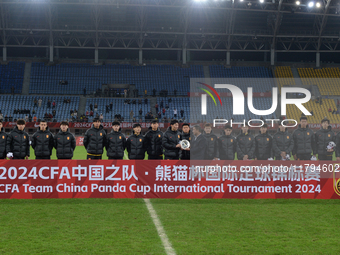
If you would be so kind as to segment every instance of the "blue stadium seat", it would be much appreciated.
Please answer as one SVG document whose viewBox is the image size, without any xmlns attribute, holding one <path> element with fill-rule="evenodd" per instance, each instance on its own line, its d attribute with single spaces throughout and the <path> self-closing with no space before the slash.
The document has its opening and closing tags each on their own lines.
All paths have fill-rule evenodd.
<svg viewBox="0 0 340 255">
<path fill-rule="evenodd" d="M 10 62 L 6 65 L 0 65 L 0 78 L 1 90 L 0 92 L 6 94 L 11 93 L 11 88 L 14 87 L 14 91 L 17 95 L 18 94 L 22 92 L 23 80 L 24 75 L 25 63 L 23 62 Z"/>
<path fill-rule="evenodd" d="M 88 93 L 93 93 L 96 89 L 101 88 L 102 84 L 135 84 L 139 91 L 139 95 L 143 95 L 146 89 L 148 95 L 152 95 L 153 88 L 156 88 L 158 92 L 167 89 L 170 94 L 176 89 L 178 95 L 186 95 L 190 89 L 190 78 L 204 78 L 203 67 L 200 65 L 194 65 L 188 68 L 183 68 L 172 65 L 153 65 L 143 66 L 121 65 L 108 64 L 101 66 L 95 66 L 88 64 L 71 64 L 67 63 L 53 66 L 47 66 L 43 63 L 33 63 L 31 71 L 30 86 L 29 93 L 68 94 L 72 94 L 77 95 L 82 94 L 84 88 L 86 88 Z M 69 85 L 59 85 L 60 80 L 67 80 Z"/>
<path fill-rule="evenodd" d="M 58 121 L 62 121 L 70 118 L 70 110 L 78 110 L 79 106 L 79 97 L 71 96 L 42 96 L 16 96 L 14 97 L 10 95 L 0 95 L 0 108 L 2 113 L 5 118 L 6 114 L 8 117 L 11 116 L 15 119 L 24 118 L 26 114 L 13 114 L 14 109 L 27 109 L 31 111 L 32 118 L 36 115 L 37 119 L 43 119 L 45 113 L 52 113 L 53 110 L 56 110 L 56 114 L 55 119 Z M 48 100 L 55 101 L 56 105 L 55 109 L 47 108 L 47 104 Z M 34 100 L 36 97 L 37 101 L 40 97 L 42 100 L 41 107 L 34 107 Z M 71 99 L 71 103 L 63 104 L 64 98 Z M 35 110 L 36 114 L 33 114 L 33 110 Z"/>
</svg>

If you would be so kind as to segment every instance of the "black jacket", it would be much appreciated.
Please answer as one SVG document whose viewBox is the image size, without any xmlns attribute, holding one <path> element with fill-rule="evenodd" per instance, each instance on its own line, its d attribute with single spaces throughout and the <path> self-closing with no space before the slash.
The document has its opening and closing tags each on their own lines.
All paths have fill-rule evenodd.
<svg viewBox="0 0 340 255">
<path fill-rule="evenodd" d="M 126 148 L 126 138 L 124 134 L 122 133 L 121 132 L 121 127 L 118 132 L 112 130 L 107 136 L 106 139 L 106 146 L 107 155 L 109 158 L 122 159 L 124 156 L 124 152 Z"/>
<path fill-rule="evenodd" d="M 248 134 L 241 133 L 241 134 L 237 136 L 237 157 L 239 160 L 243 160 L 244 155 L 248 155 L 248 159 L 252 159 L 254 158 L 255 148 L 255 142 L 254 138 L 251 134 L 247 133 Z"/>
<path fill-rule="evenodd" d="M 335 150 L 336 154 L 336 157 L 340 157 L 340 132 L 338 132 L 335 139 L 336 146 Z"/>
<path fill-rule="evenodd" d="M 162 145 L 164 150 L 164 156 L 167 157 L 179 158 L 181 155 L 181 150 L 180 148 L 176 148 L 176 146 L 182 139 L 181 133 L 178 131 L 172 131 L 170 126 L 164 134 L 163 137 L 162 141 Z"/>
<path fill-rule="evenodd" d="M 316 150 L 315 150 L 314 154 L 323 155 L 331 155 L 334 153 L 332 152 L 327 152 L 327 146 L 331 141 L 336 142 L 336 138 L 331 126 L 329 125 L 327 129 L 322 129 L 322 128 L 315 133 L 315 146 Z"/>
<path fill-rule="evenodd" d="M 236 138 L 231 135 L 223 135 L 218 139 L 219 149 L 219 156 L 221 160 L 234 160 L 235 158 L 235 154 L 237 146 L 237 143 Z"/>
<path fill-rule="evenodd" d="M 277 159 L 281 159 L 281 152 L 285 151 L 287 155 L 290 155 L 293 150 L 294 146 L 294 138 L 293 140 L 292 134 L 288 133 L 286 128 L 286 130 L 285 132 L 279 131 L 275 134 L 274 133 L 272 144 L 273 154 Z"/>
<path fill-rule="evenodd" d="M 3 127 L 0 131 L 0 159 L 5 159 L 6 157 L 7 152 L 6 148 L 8 136 L 4 131 Z"/>
<path fill-rule="evenodd" d="M 106 133 L 101 124 L 99 128 L 99 129 L 94 128 L 93 124 L 92 127 L 86 131 L 83 143 L 86 149 L 88 154 L 100 155 L 103 154 L 104 149 L 106 142 Z"/>
<path fill-rule="evenodd" d="M 36 156 L 40 157 L 49 156 L 52 154 L 52 150 L 54 146 L 54 138 L 52 133 L 50 131 L 48 126 L 45 131 L 40 130 L 40 126 L 32 137 L 32 142 L 31 144 Z"/>
<path fill-rule="evenodd" d="M 56 154 L 58 159 L 72 159 L 74 151 L 76 147 L 76 140 L 73 134 L 72 134 L 68 128 L 66 132 L 62 132 L 61 130 L 55 135 L 54 140 L 54 146 L 56 150 Z"/>
<path fill-rule="evenodd" d="M 7 143 L 7 152 L 12 152 L 15 159 L 16 158 L 23 158 L 26 156 L 30 156 L 30 149 L 29 138 L 28 134 L 24 131 L 22 131 L 18 130 L 17 125 L 10 133 L 8 136 Z"/>
<path fill-rule="evenodd" d="M 127 143 L 126 145 L 129 159 L 143 159 L 145 158 L 145 154 L 146 148 L 144 137 L 141 134 L 137 136 L 134 134 L 127 139 Z"/>
<path fill-rule="evenodd" d="M 203 160 L 205 155 L 206 155 L 206 151 L 208 144 L 207 138 L 202 134 L 200 134 L 195 141 L 195 138 L 193 137 L 190 148 L 190 159 L 193 160 Z"/>
<path fill-rule="evenodd" d="M 205 159 L 207 160 L 211 160 L 219 157 L 218 144 L 218 139 L 216 135 L 215 135 L 211 132 L 210 134 L 206 134 L 204 131 L 203 134 L 207 139 L 207 147 L 205 151 Z"/>
<path fill-rule="evenodd" d="M 184 160 L 190 160 L 190 151 L 182 150 L 181 153 L 181 159 Z M 182 134 L 182 140 L 188 140 L 190 143 L 191 145 L 191 134 L 189 130 L 189 133 L 183 133 L 185 132 L 180 133 Z"/>
<path fill-rule="evenodd" d="M 163 155 L 163 149 L 162 142 L 163 134 L 159 129 L 155 131 L 154 132 L 151 128 L 145 135 L 144 137 L 145 141 L 145 147 L 146 145 L 148 155 L 156 156 L 160 156 Z"/>
<path fill-rule="evenodd" d="M 310 129 L 308 128 L 308 124 L 306 128 L 302 128 L 299 124 L 297 131 L 296 129 L 293 134 L 294 144 L 293 155 L 298 154 L 310 154 L 317 149 L 315 149 L 315 145 L 314 132 Z"/>
<path fill-rule="evenodd" d="M 255 137 L 255 156 L 257 159 L 266 160 L 272 157 L 272 138 L 267 132 L 264 134 L 260 134 Z"/>
</svg>

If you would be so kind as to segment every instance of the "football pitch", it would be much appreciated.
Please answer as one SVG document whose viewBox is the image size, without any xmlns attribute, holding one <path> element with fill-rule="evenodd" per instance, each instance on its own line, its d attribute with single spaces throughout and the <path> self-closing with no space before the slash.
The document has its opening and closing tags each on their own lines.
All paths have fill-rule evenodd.
<svg viewBox="0 0 340 255">
<path fill-rule="evenodd" d="M 338 254 L 339 244 L 337 231 L 340 215 L 340 200 L 267 199 L 149 199 L 164 232 L 160 235 L 158 225 L 154 221 L 155 216 L 151 214 L 144 199 L 91 199 L 66 199 L 0 200 L 0 254 Z M 74 159 L 86 159 L 86 152 L 83 146 L 77 146 Z M 168 238 L 172 253 L 164 246 L 164 235 Z M 35 153 L 31 150 L 31 160 Z M 52 158 L 55 158 L 55 150 Z"/>
<path fill-rule="evenodd" d="M 339 212 L 340 200 L 301 200 L 297 199 L 285 200 L 278 199 L 274 200 L 209 199 L 193 200 L 151 199 L 152 204 L 162 225 L 175 254 L 338 254 L 339 248 L 338 234 Z M 0 254 L 166 254 L 163 244 L 143 199 L 43 199 L 39 200 L 0 200 L 0 237 Z"/>
</svg>

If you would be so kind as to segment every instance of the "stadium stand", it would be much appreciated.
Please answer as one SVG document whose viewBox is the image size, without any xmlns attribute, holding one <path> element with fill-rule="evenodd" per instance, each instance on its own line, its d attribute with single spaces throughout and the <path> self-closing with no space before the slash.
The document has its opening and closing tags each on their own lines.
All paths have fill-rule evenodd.
<svg viewBox="0 0 340 255">
<path fill-rule="evenodd" d="M 92 93 L 104 84 L 135 84 L 139 91 L 139 95 L 144 95 L 144 90 L 147 90 L 147 95 L 152 95 L 152 89 L 157 88 L 157 96 L 161 90 L 168 90 L 169 96 L 176 89 L 178 95 L 185 95 L 189 90 L 190 77 L 200 78 L 204 78 L 203 67 L 199 65 L 194 65 L 188 68 L 183 68 L 172 65 L 151 65 L 143 66 L 121 65 L 108 64 L 100 66 L 96 66 L 88 64 L 72 64 L 68 63 L 52 66 L 47 66 L 43 63 L 33 63 L 31 71 L 30 86 L 29 93 L 62 94 L 81 94 L 86 86 L 87 93 Z M 61 81 L 67 81 L 68 85 L 59 85 Z"/>
<path fill-rule="evenodd" d="M 246 104 L 246 99 L 245 102 L 245 115 L 233 115 L 233 110 L 232 108 L 233 102 L 231 97 L 221 98 L 222 102 L 222 106 L 220 105 L 215 106 L 213 101 L 208 99 L 207 102 L 207 115 L 202 117 L 201 112 L 201 101 L 200 97 L 192 97 L 190 100 L 190 115 L 191 117 L 190 122 L 204 121 L 211 122 L 215 119 L 225 119 L 230 120 L 233 116 L 234 120 L 239 122 L 244 120 L 248 121 L 251 117 L 251 119 L 259 119 L 262 117 L 265 119 L 276 118 L 276 114 L 274 112 L 272 115 L 262 116 L 257 116 L 250 112 Z M 253 102 L 255 109 L 263 110 L 270 109 L 272 104 L 272 98 L 266 98 L 262 97 L 260 98 L 253 98 Z"/>
<path fill-rule="evenodd" d="M 322 103 L 320 106 L 320 103 L 316 103 L 316 100 L 311 100 L 307 103 L 303 104 L 310 112 L 313 111 L 313 116 L 307 116 L 309 124 L 310 123 L 320 123 L 321 120 L 326 117 L 330 120 L 331 124 L 336 123 L 340 123 L 340 116 L 338 112 L 338 114 L 334 114 L 332 113 L 333 111 L 338 109 L 337 108 L 335 102 L 333 99 L 322 99 Z M 288 119 L 293 119 L 298 120 L 301 116 L 300 110 L 294 105 L 287 105 L 287 115 L 286 115 Z M 332 111 L 331 113 L 327 110 L 331 109 Z"/>
<path fill-rule="evenodd" d="M 279 89 L 279 91 L 281 87 L 287 85 L 296 85 L 295 80 L 290 66 L 279 66 L 275 68 L 275 77 L 279 79 L 276 79 L 277 85 Z"/>
<path fill-rule="evenodd" d="M 167 98 L 157 98 L 157 103 L 159 106 L 159 111 L 163 112 L 161 111 L 164 107 L 165 111 L 165 114 L 162 113 L 162 118 L 167 117 L 165 118 L 170 119 L 174 118 L 174 109 L 177 109 L 177 119 L 181 119 L 187 121 L 191 120 L 190 119 L 190 98 L 186 97 L 171 97 Z M 182 119 L 180 112 L 183 108 L 184 113 Z M 163 102 L 163 108 L 160 108 L 162 100 Z M 167 110 L 166 107 L 167 104 L 169 107 Z M 169 103 L 169 99 L 171 99 L 170 101 Z"/>
<path fill-rule="evenodd" d="M 233 84 L 235 84 L 241 88 L 243 92 L 247 92 L 247 87 L 252 87 L 254 92 L 262 92 L 271 91 L 274 84 L 272 79 L 266 79 L 269 78 L 273 78 L 273 75 L 270 69 L 263 67 L 236 67 L 226 68 L 221 65 L 209 65 L 210 74 L 210 78 L 216 78 L 212 80 L 214 83 L 221 82 L 225 82 L 226 79 L 216 79 L 217 78 L 232 78 Z M 226 92 L 229 90 L 223 90 L 222 88 L 221 92 Z M 244 79 L 235 79 L 237 78 L 246 78 Z"/>
<path fill-rule="evenodd" d="M 19 95 L 22 91 L 24 72 L 25 67 L 25 63 L 23 62 L 10 62 L 6 65 L 0 65 L 1 88 L 1 93 L 5 94 L 8 93 L 12 93 L 12 87 L 14 87 L 14 93 Z"/>
<path fill-rule="evenodd" d="M 340 69 L 336 67 L 332 68 L 324 68 L 320 69 L 306 68 L 298 68 L 298 72 L 303 84 L 306 85 L 317 85 L 319 89 L 321 95 L 340 95 L 340 87 L 336 78 L 340 78 Z"/>
<path fill-rule="evenodd" d="M 103 122 L 109 122 L 113 121 L 116 114 L 120 114 L 124 119 L 124 121 L 132 121 L 130 115 L 131 109 L 134 113 L 133 117 L 139 120 L 139 111 L 141 108 L 143 112 L 142 116 L 142 120 L 145 121 L 145 115 L 152 110 L 151 109 L 149 99 L 147 104 L 144 103 L 144 100 L 142 100 L 142 104 L 138 104 L 138 99 L 136 104 L 132 104 L 132 99 L 127 99 L 130 100 L 130 104 L 124 103 L 126 99 L 116 98 L 113 99 L 109 98 L 91 98 L 87 100 L 86 107 L 86 112 L 91 112 L 90 106 L 92 103 L 93 107 L 94 116 L 88 117 L 91 122 L 98 112 L 98 115 L 103 114 Z M 112 111 L 106 112 L 106 105 L 110 105 L 111 101 L 113 105 Z M 97 104 L 98 108 L 96 112 L 94 109 L 95 104 Z"/>
<path fill-rule="evenodd" d="M 13 119 L 23 118 L 24 119 L 27 114 L 14 114 L 14 109 L 29 109 L 32 119 L 35 115 L 38 119 L 44 119 L 44 114 L 46 113 L 50 114 L 54 110 L 56 111 L 55 120 L 60 121 L 70 119 L 70 110 L 78 110 L 79 104 L 79 97 L 71 96 L 64 97 L 58 96 L 27 96 L 25 95 L 21 96 L 1 95 L 0 98 L 0 108 L 2 113 L 5 118 L 6 114 L 8 117 L 12 115 Z M 48 100 L 56 102 L 56 108 L 47 108 L 47 104 Z M 40 97 L 42 101 L 41 107 L 34 107 L 34 99 L 39 100 Z M 72 101 L 69 103 L 63 103 L 65 99 L 69 99 Z M 33 109 L 37 113 L 33 114 Z"/>
</svg>

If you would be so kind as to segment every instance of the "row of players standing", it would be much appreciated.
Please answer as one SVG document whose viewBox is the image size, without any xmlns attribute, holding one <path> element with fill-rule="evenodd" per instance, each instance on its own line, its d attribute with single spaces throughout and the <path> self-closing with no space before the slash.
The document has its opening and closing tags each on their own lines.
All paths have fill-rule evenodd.
<svg viewBox="0 0 340 255">
<path fill-rule="evenodd" d="M 237 154 L 237 160 L 244 160 L 252 159 L 261 160 L 266 160 L 275 158 L 277 160 L 288 160 L 292 154 L 295 160 L 307 160 L 316 159 L 317 154 L 319 160 L 332 160 L 334 150 L 337 160 L 340 160 L 340 131 L 337 135 L 333 132 L 328 119 L 323 119 L 321 122 L 321 129 L 314 133 L 308 126 L 307 117 L 302 115 L 299 126 L 292 134 L 287 131 L 287 128 L 280 123 L 278 131 L 273 137 L 267 133 L 267 125 L 265 124 L 261 127 L 259 135 L 254 137 L 248 132 L 249 128 L 248 126 L 241 127 L 242 133 L 235 138 L 231 134 L 232 130 L 230 126 L 227 125 L 224 130 L 225 134 L 219 138 L 219 142 L 217 146 L 219 153 L 220 159 L 225 160 L 233 160 L 236 152 Z M 337 146 L 335 148 L 328 145 L 332 142 Z"/>
<path fill-rule="evenodd" d="M 134 134 L 127 139 L 123 133 L 121 133 L 120 123 L 116 121 L 112 123 L 112 131 L 107 135 L 99 119 L 94 117 L 92 126 L 85 134 L 83 143 L 87 151 L 87 159 L 101 159 L 106 147 L 108 159 L 123 159 L 126 148 L 127 150 L 129 159 L 144 159 L 145 155 L 145 151 L 147 151 L 150 159 L 163 159 L 163 147 L 162 140 L 166 137 L 158 128 L 158 122 L 153 121 L 151 125 L 153 128 L 149 131 L 145 137 L 141 135 L 141 128 L 140 124 L 134 124 L 133 128 Z M 54 147 L 56 150 L 57 159 L 72 159 L 76 145 L 76 140 L 73 134 L 69 130 L 68 122 L 61 122 L 60 131 L 54 136 L 50 131 L 45 120 L 40 121 L 39 130 L 35 132 L 30 141 L 29 135 L 25 131 L 26 120 L 18 119 L 14 128 L 9 134 L 5 133 L 3 129 L 3 124 L 0 120 L 0 159 L 4 159 L 7 157 L 13 159 L 28 159 L 30 155 L 30 145 L 34 149 L 35 159 L 50 159 Z M 179 155 L 181 135 L 173 136 L 170 134 L 168 142 L 164 145 L 166 158 L 171 159 L 179 159 Z M 176 129 L 169 132 L 177 135 L 178 123 L 176 119 L 172 124 Z M 188 123 L 186 128 L 190 129 Z"/>
<path fill-rule="evenodd" d="M 6 157 L 14 159 L 28 159 L 30 155 L 30 145 L 34 150 L 36 159 L 50 159 L 53 148 L 55 148 L 58 159 L 70 159 L 73 157 L 73 153 L 76 146 L 76 140 L 73 134 L 69 131 L 68 126 L 69 126 L 68 122 L 61 122 L 60 131 L 54 136 L 50 131 L 45 120 L 40 121 L 39 129 L 32 137 L 31 142 L 28 134 L 24 131 L 26 123 L 22 118 L 16 121 L 16 125 L 12 131 L 8 134 L 4 132 L 2 122 L 0 122 L 0 159 L 5 159 Z"/>
<path fill-rule="evenodd" d="M 336 158 L 340 161 L 340 132 L 335 136 L 327 119 L 321 121 L 321 129 L 315 133 L 308 128 L 307 117 L 301 117 L 299 128 L 291 135 L 284 126 L 279 126 L 279 131 L 272 137 L 268 134 L 266 125 L 260 128 L 260 134 L 254 138 L 248 131 L 248 126 L 242 127 L 242 133 L 235 138 L 231 134 L 233 129 L 229 126 L 225 127 L 224 134 L 219 138 L 211 132 L 211 124 L 205 124 L 203 135 L 199 126 L 194 126 L 192 135 L 189 124 L 182 124 L 182 133 L 178 132 L 179 124 L 177 120 L 172 121 L 169 128 L 164 134 L 159 130 L 157 121 L 152 121 L 151 128 L 145 136 L 141 135 L 141 127 L 138 123 L 133 125 L 133 134 L 127 140 L 121 130 L 119 122 L 112 122 L 112 132 L 107 135 L 99 119 L 94 118 L 92 127 L 85 133 L 84 142 L 88 159 L 101 159 L 105 147 L 109 159 L 123 159 L 126 148 L 130 159 L 144 159 L 146 151 L 149 159 L 163 159 L 163 153 L 165 159 L 205 159 L 210 160 L 214 159 L 233 160 L 236 152 L 239 160 L 253 159 L 264 160 L 274 157 L 278 159 L 285 159 L 293 154 L 295 159 L 308 160 L 314 155 L 318 154 L 319 160 L 332 160 L 334 149 L 327 149 L 327 145 L 332 141 L 336 143 Z M 46 122 L 41 120 L 38 131 L 32 136 L 32 146 L 35 152 L 36 159 L 50 159 L 54 147 L 57 151 L 57 159 L 71 159 L 76 146 L 75 137 L 68 131 L 68 122 L 62 122 L 59 133 L 54 136 L 49 130 Z M 13 153 L 13 159 L 28 159 L 30 152 L 29 135 L 24 131 L 25 125 L 25 120 L 18 120 L 17 125 L 9 135 L 4 132 L 0 121 L 0 158 L 5 158 L 8 152 Z M 178 143 L 183 139 L 190 140 L 191 147 L 183 151 Z"/>
<path fill-rule="evenodd" d="M 101 134 L 100 122 L 94 123 L 94 127 L 86 132 L 84 139 L 84 144 L 88 153 L 88 158 L 101 159 L 104 146 L 107 150 L 107 155 L 109 159 L 123 159 L 125 148 L 127 149 L 129 159 L 144 159 L 146 151 L 149 159 L 164 159 L 169 159 L 176 160 L 180 159 L 207 160 L 219 159 L 224 160 L 233 160 L 236 152 L 238 160 L 256 159 L 257 160 L 266 160 L 272 158 L 279 160 L 289 159 L 292 154 L 296 160 L 310 160 L 313 153 L 313 157 L 317 155 L 319 160 L 331 160 L 335 149 L 337 160 L 340 160 L 340 132 L 336 136 L 332 130 L 328 119 L 321 120 L 321 129 L 315 133 L 308 127 L 307 118 L 304 116 L 300 118 L 300 123 L 298 129 L 292 134 L 288 132 L 286 127 L 279 125 L 279 130 L 273 137 L 267 133 L 267 124 L 260 128 L 260 134 L 255 137 L 249 133 L 249 126 L 241 127 L 242 133 L 235 138 L 232 134 L 232 128 L 227 125 L 224 130 L 224 135 L 218 138 L 212 132 L 212 128 L 210 124 L 206 124 L 203 133 L 199 126 L 194 126 L 191 135 L 189 123 L 182 124 L 182 132 L 178 132 L 179 124 L 177 120 L 173 120 L 170 124 L 170 126 L 164 134 L 159 130 L 157 121 L 152 121 L 150 130 L 143 136 L 141 133 L 141 127 L 138 123 L 133 125 L 133 134 L 126 140 L 124 135 L 120 131 L 120 122 L 113 122 L 113 131 L 105 137 L 98 136 L 98 132 Z M 182 150 L 179 142 L 183 139 L 189 140 L 191 143 L 190 149 Z M 338 146 L 329 150 L 327 147 L 330 142 L 335 142 Z M 102 143 L 101 149 L 94 146 L 99 143 Z"/>
</svg>

